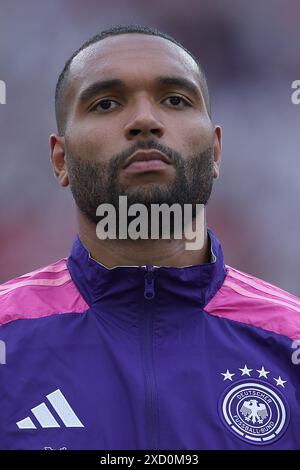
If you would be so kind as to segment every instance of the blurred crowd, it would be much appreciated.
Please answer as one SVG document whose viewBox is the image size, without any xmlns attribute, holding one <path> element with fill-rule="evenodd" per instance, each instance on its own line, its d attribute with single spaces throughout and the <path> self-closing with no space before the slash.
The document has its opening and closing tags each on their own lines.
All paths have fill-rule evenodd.
<svg viewBox="0 0 300 470">
<path fill-rule="evenodd" d="M 50 164 L 48 138 L 50 133 L 56 130 L 54 115 L 54 91 L 57 78 L 66 60 L 82 42 L 97 32 L 112 25 L 136 23 L 153 26 L 174 36 L 196 55 L 206 70 L 211 96 L 213 121 L 223 127 L 223 153 L 220 179 L 215 182 L 213 195 L 208 206 L 208 223 L 223 242 L 226 263 L 260 277 L 300 296 L 300 220 L 299 216 L 300 194 L 300 107 L 291 103 L 291 82 L 300 78 L 300 57 L 298 47 L 300 40 L 300 2 L 289 0 L 258 1 L 218 0 L 153 0 L 149 2 L 122 0 L 110 2 L 103 0 L 53 0 L 49 2 L 0 0 L 0 79 L 6 82 L 7 91 L 6 104 L 0 106 L 0 143 L 1 147 L 0 196 L 0 282 L 67 256 L 76 230 L 75 210 L 69 191 L 59 188 L 53 176 Z"/>
</svg>

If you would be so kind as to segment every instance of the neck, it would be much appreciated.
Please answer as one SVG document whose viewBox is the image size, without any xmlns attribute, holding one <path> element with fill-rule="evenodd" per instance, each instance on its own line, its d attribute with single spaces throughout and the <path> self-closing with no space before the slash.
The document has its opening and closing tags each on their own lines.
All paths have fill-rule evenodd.
<svg viewBox="0 0 300 470">
<path fill-rule="evenodd" d="M 186 249 L 187 243 L 192 246 L 194 241 L 191 239 L 187 240 L 184 236 L 182 239 L 134 240 L 107 239 L 103 240 L 99 239 L 96 234 L 96 225 L 89 221 L 80 211 L 77 212 L 78 222 L 78 230 L 79 236 L 83 244 L 93 258 L 105 266 L 111 268 L 118 266 L 140 266 L 150 264 L 158 266 L 181 267 L 202 264 L 210 262 L 210 242 L 207 235 L 207 229 L 205 216 L 201 222 L 194 223 L 192 228 L 193 232 L 197 231 L 197 234 L 203 234 L 199 248 L 195 249 Z"/>
</svg>

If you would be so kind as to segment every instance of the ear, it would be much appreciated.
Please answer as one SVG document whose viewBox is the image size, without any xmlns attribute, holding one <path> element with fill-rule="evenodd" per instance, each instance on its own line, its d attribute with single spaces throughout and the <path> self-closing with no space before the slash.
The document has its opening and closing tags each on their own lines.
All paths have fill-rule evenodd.
<svg viewBox="0 0 300 470">
<path fill-rule="evenodd" d="M 50 145 L 50 156 L 55 177 L 56 177 L 59 182 L 61 186 L 65 187 L 69 185 L 69 181 L 65 157 L 65 140 L 63 136 L 59 136 L 51 133 L 49 141 Z"/>
<path fill-rule="evenodd" d="M 214 178 L 218 179 L 219 175 L 221 159 L 222 139 L 222 130 L 220 126 L 216 126 L 214 130 L 213 154 Z"/>
</svg>

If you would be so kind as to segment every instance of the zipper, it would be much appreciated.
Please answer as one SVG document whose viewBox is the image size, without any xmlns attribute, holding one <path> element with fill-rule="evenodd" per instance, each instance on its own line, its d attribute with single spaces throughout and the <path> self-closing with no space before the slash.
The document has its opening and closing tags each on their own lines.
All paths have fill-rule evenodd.
<svg viewBox="0 0 300 470">
<path fill-rule="evenodd" d="M 149 449 L 158 449 L 158 398 L 153 355 L 153 303 L 155 296 L 155 281 L 154 272 L 155 268 L 151 265 L 147 265 L 145 268 L 144 287 L 144 297 L 145 315 L 141 315 L 142 341 L 142 354 L 144 374 L 145 390 L 146 395 L 145 399 L 146 405 L 146 422 L 147 440 L 149 443 Z"/>
<path fill-rule="evenodd" d="M 155 296 L 154 283 L 154 266 L 150 265 L 149 265 L 146 266 L 145 282 L 144 297 L 148 300 L 152 300 Z"/>
</svg>

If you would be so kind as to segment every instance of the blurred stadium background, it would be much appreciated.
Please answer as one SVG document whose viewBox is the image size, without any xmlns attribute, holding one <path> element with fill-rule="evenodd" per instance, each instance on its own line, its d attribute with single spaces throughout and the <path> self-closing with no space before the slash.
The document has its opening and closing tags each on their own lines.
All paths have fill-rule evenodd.
<svg viewBox="0 0 300 470">
<path fill-rule="evenodd" d="M 0 79 L 7 83 L 7 105 L 0 105 L 0 278 L 1 282 L 67 256 L 76 230 L 75 212 L 69 191 L 60 188 L 53 177 L 49 159 L 48 135 L 55 130 L 54 109 L 54 90 L 57 78 L 66 60 L 79 45 L 97 31 L 119 23 L 137 23 L 154 26 L 174 36 L 199 57 L 207 73 L 212 100 L 213 121 L 223 126 L 223 155 L 221 177 L 215 184 L 213 196 L 208 207 L 209 226 L 216 231 L 224 245 L 226 262 L 242 270 L 260 277 L 300 296 L 300 106 L 291 104 L 291 82 L 300 78 L 300 2 L 296 0 L 247 1 L 237 0 L 152 0 L 148 2 L 137 0 L 54 0 L 43 2 L 36 0 L 18 1 L 0 0 Z"/>
</svg>

